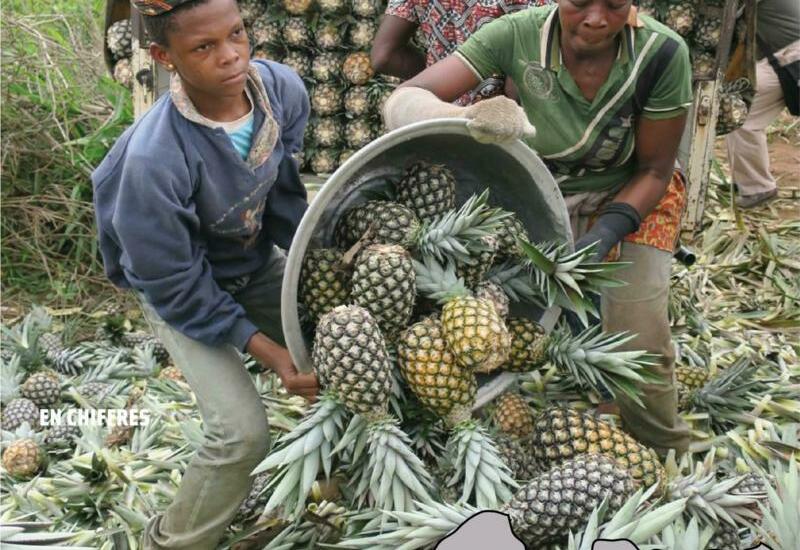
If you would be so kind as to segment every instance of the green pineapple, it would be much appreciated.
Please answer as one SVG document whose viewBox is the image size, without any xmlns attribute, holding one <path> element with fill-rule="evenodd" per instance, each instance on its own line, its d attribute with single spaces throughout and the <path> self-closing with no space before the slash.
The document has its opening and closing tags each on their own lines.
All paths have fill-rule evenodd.
<svg viewBox="0 0 800 550">
<path fill-rule="evenodd" d="M 444 165 L 431 163 L 426 161 L 418 161 L 408 167 L 401 178 L 395 185 L 397 197 L 397 201 L 411 209 L 421 221 L 431 223 L 438 217 L 455 208 L 455 194 L 456 182 L 452 171 Z"/>
<path fill-rule="evenodd" d="M 691 0 L 680 0 L 675 2 L 671 2 L 666 8 L 663 23 L 679 34 L 684 37 L 688 37 L 693 29 L 695 19 L 697 15 L 695 3 Z"/>
<path fill-rule="evenodd" d="M 334 14 L 343 12 L 346 8 L 346 0 L 317 0 L 318 5 L 323 14 Z"/>
<path fill-rule="evenodd" d="M 716 58 L 715 54 L 697 50 L 692 50 L 691 54 L 692 62 L 692 69 L 695 77 L 706 77 L 711 75 L 716 66 Z"/>
<path fill-rule="evenodd" d="M 716 125 L 716 135 L 721 136 L 737 130 L 745 123 L 749 113 L 749 107 L 740 94 L 735 92 L 728 92 L 723 90 L 718 96 L 719 102 L 719 108 L 718 117 Z"/>
<path fill-rule="evenodd" d="M 492 236 L 487 236 L 482 239 L 484 247 L 471 259 L 472 263 L 462 262 L 456 262 L 455 267 L 457 277 L 463 278 L 467 287 L 473 290 L 477 288 L 478 284 L 484 280 L 491 267 L 496 255 L 497 245 L 497 240 Z"/>
<path fill-rule="evenodd" d="M 299 300 L 307 309 L 314 322 L 337 306 L 344 305 L 350 301 L 350 273 L 343 261 L 343 252 L 335 249 L 313 249 L 306 252 L 301 270 L 299 290 Z"/>
<path fill-rule="evenodd" d="M 40 408 L 50 408 L 57 404 L 60 400 L 61 394 L 61 385 L 57 373 L 50 371 L 40 371 L 29 376 L 19 389 L 22 396 L 32 401 Z"/>
<path fill-rule="evenodd" d="M 58 424 L 49 428 L 45 434 L 44 443 L 48 448 L 59 449 L 70 449 L 75 447 L 77 438 L 81 436 L 80 427 L 64 424 Z"/>
<path fill-rule="evenodd" d="M 253 517 L 258 512 L 258 508 L 265 505 L 267 501 L 266 490 L 271 477 L 266 472 L 255 476 L 249 493 L 238 509 L 236 517 L 236 521 L 244 521 Z"/>
<path fill-rule="evenodd" d="M 351 299 L 354 304 L 362 307 L 371 313 L 388 342 L 393 340 L 401 330 L 407 326 L 413 310 L 416 296 L 415 276 L 414 267 L 407 251 L 399 245 L 370 245 L 360 253 L 353 268 L 353 275 L 351 283 Z"/>
<path fill-rule="evenodd" d="M 129 19 L 122 19 L 111 24 L 108 29 L 106 35 L 106 45 L 111 54 L 114 61 L 132 57 L 132 36 L 131 23 Z"/>
<path fill-rule="evenodd" d="M 715 17 L 697 18 L 694 23 L 693 44 L 696 47 L 714 53 L 719 45 L 721 33 L 722 23 L 721 18 Z"/>
<path fill-rule="evenodd" d="M 524 226 L 515 213 L 509 213 L 500 226 L 496 235 L 498 242 L 497 259 L 516 258 L 520 258 L 524 256 L 524 252 L 518 243 L 520 239 L 527 241 L 529 240 L 528 233 Z"/>
<path fill-rule="evenodd" d="M 34 429 L 39 429 L 39 409 L 34 402 L 29 399 L 20 397 L 11 400 L 2 410 L 2 429 L 8 431 L 13 431 L 20 427 L 23 423 L 27 423 Z"/>
<path fill-rule="evenodd" d="M 350 0 L 352 12 L 355 16 L 366 18 L 376 18 L 381 12 L 381 3 L 377 0 Z"/>
<path fill-rule="evenodd" d="M 372 127 L 368 121 L 364 119 L 355 119 L 347 122 L 345 129 L 345 141 L 350 148 L 359 149 L 370 143 L 375 138 Z"/>
<path fill-rule="evenodd" d="M 311 73 L 317 82 L 329 82 L 336 79 L 340 75 L 342 64 L 342 58 L 340 54 L 331 52 L 323 52 L 315 57 L 312 63 Z"/>
<path fill-rule="evenodd" d="M 304 14 L 310 10 L 312 2 L 311 0 L 282 0 L 283 6 L 287 13 L 294 15 L 300 15 Z"/>
<path fill-rule="evenodd" d="M 261 19 L 264 14 L 266 8 L 266 4 L 259 0 L 238 0 L 239 11 L 243 21 L 247 26 L 251 26 L 259 19 Z"/>
<path fill-rule="evenodd" d="M 267 46 L 276 46 L 280 44 L 282 39 L 282 31 L 279 23 L 266 17 L 255 19 L 249 34 L 251 40 L 256 47 Z"/>
<path fill-rule="evenodd" d="M 343 149 L 340 153 L 338 159 L 338 165 L 340 166 L 346 162 L 351 156 L 357 152 L 356 150 L 352 149 Z"/>
</svg>

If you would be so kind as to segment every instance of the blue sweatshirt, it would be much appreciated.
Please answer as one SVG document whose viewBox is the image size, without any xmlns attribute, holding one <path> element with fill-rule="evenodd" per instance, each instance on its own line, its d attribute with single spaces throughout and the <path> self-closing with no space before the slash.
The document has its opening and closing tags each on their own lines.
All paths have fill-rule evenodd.
<svg viewBox="0 0 800 550">
<path fill-rule="evenodd" d="M 291 154 L 300 150 L 309 111 L 308 95 L 299 76 L 284 64 L 260 60 L 252 62 L 247 84 L 254 100 L 254 133 L 249 157 L 244 161 L 222 127 L 213 127 L 196 111 L 182 88 L 178 77 L 173 78 L 170 94 L 164 94 L 151 109 L 121 136 L 92 176 L 100 248 L 107 277 L 118 287 L 138 289 L 168 324 L 191 338 L 213 346 L 231 344 L 243 351 L 249 338 L 258 330 L 232 296 L 221 288 L 220 282 L 255 272 L 268 260 L 275 244 L 287 249 L 307 205 L 306 194 Z"/>
</svg>

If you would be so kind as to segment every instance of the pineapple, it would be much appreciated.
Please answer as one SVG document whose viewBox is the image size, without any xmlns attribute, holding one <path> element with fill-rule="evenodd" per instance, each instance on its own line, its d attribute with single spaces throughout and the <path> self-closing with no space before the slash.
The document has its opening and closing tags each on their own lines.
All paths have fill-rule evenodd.
<svg viewBox="0 0 800 550">
<path fill-rule="evenodd" d="M 123 19 L 115 22 L 109 26 L 106 35 L 106 45 L 111 54 L 114 61 L 132 57 L 132 38 L 131 23 L 129 19 Z"/>
<path fill-rule="evenodd" d="M 178 367 L 173 366 L 169 366 L 164 368 L 160 371 L 158 376 L 160 379 L 164 379 L 173 381 L 178 382 L 187 382 L 181 371 Z"/>
<path fill-rule="evenodd" d="M 238 509 L 236 517 L 237 521 L 243 521 L 252 518 L 257 512 L 257 508 L 266 504 L 267 499 L 265 494 L 270 477 L 269 474 L 263 473 L 255 476 L 249 493 Z"/>
<path fill-rule="evenodd" d="M 354 119 L 346 123 L 345 130 L 345 139 L 348 146 L 355 149 L 358 149 L 365 146 L 371 142 L 374 138 L 373 130 L 369 122 L 363 119 Z"/>
<path fill-rule="evenodd" d="M 315 57 L 312 63 L 312 67 L 311 72 L 314 78 L 318 82 L 328 82 L 337 78 L 341 71 L 342 63 L 342 58 L 340 54 L 329 52 L 323 52 Z"/>
<path fill-rule="evenodd" d="M 326 14 L 330 14 L 339 13 L 345 11 L 346 5 L 346 0 L 317 0 L 317 3 L 322 13 Z"/>
<path fill-rule="evenodd" d="M 519 439 L 523 439 L 531 435 L 533 431 L 534 421 L 533 412 L 531 408 L 522 396 L 517 393 L 507 392 L 496 398 L 495 407 L 492 416 L 494 423 L 502 433 L 513 438 Z"/>
<path fill-rule="evenodd" d="M 684 37 L 688 37 L 693 28 L 696 15 L 696 10 L 695 3 L 691 0 L 679 0 L 671 3 L 667 7 L 664 16 L 664 24 L 679 34 Z"/>
<path fill-rule="evenodd" d="M 707 548 L 714 550 L 740 550 L 742 549 L 738 526 L 731 525 L 722 521 L 718 526 L 707 546 Z"/>
<path fill-rule="evenodd" d="M 123 86 L 128 88 L 132 87 L 134 77 L 130 58 L 123 58 L 115 63 L 113 69 L 113 76 L 114 80 Z"/>
<path fill-rule="evenodd" d="M 534 421 L 531 450 L 539 463 L 545 467 L 554 465 L 584 454 L 602 454 L 612 458 L 631 475 L 634 480 L 648 487 L 662 483 L 664 479 L 663 468 L 654 451 L 643 446 L 632 437 L 607 423 L 588 414 L 567 408 L 551 407 L 541 412 Z"/>
<path fill-rule="evenodd" d="M 151 348 L 154 358 L 160 363 L 164 363 L 168 361 L 170 357 L 166 348 L 160 340 L 151 334 L 143 332 L 126 332 L 121 335 L 119 343 L 123 346 L 136 349 L 143 349 L 147 347 Z"/>
<path fill-rule="evenodd" d="M 282 39 L 282 31 L 279 23 L 264 17 L 254 21 L 252 28 L 249 34 L 253 43 L 256 47 L 267 46 L 276 46 L 280 44 Z"/>
<path fill-rule="evenodd" d="M 483 281 L 475 287 L 475 298 L 488 301 L 494 305 L 495 310 L 500 317 L 505 320 L 509 313 L 509 309 L 510 301 L 508 296 L 500 286 L 490 281 Z M 512 336 L 512 346 L 513 344 L 513 334 Z"/>
<path fill-rule="evenodd" d="M 344 40 L 344 26 L 336 21 L 326 21 L 318 23 L 315 33 L 315 40 L 317 45 L 324 50 L 332 50 L 342 47 Z M 332 0 L 340 3 L 343 0 Z"/>
<path fill-rule="evenodd" d="M 368 88 L 363 86 L 353 86 L 348 89 L 344 96 L 344 106 L 347 114 L 356 117 L 364 116 L 370 111 L 370 103 L 368 91 Z"/>
<path fill-rule="evenodd" d="M 2 409 L 2 429 L 8 431 L 14 431 L 24 423 L 28 423 L 33 429 L 38 429 L 40 416 L 39 409 L 34 402 L 26 398 L 14 398 Z"/>
<path fill-rule="evenodd" d="M 445 339 L 442 323 L 433 318 L 427 318 L 404 330 L 397 343 L 398 362 L 403 377 L 422 405 L 434 412 L 453 432 L 447 443 L 445 456 L 450 464 L 447 469 L 454 470 L 447 485 L 463 484 L 460 499 L 464 501 L 475 500 L 480 506 L 495 507 L 511 497 L 510 489 L 516 486 L 507 467 L 499 456 L 497 449 L 486 431 L 471 419 L 471 409 L 477 393 L 477 383 L 474 373 L 458 364 Z"/>
<path fill-rule="evenodd" d="M 719 96 L 719 112 L 716 127 L 716 135 L 719 136 L 735 131 L 744 125 L 749 113 L 749 107 L 740 94 L 727 92 L 723 91 Z"/>
<path fill-rule="evenodd" d="M 503 435 L 499 435 L 495 439 L 496 444 L 499 454 L 512 473 L 515 479 L 527 481 L 534 478 L 540 470 L 537 466 L 536 462 L 532 458 L 528 448 L 530 443 L 529 441 Z"/>
<path fill-rule="evenodd" d="M 313 153 L 309 161 L 311 169 L 315 174 L 328 174 L 334 172 L 338 165 L 338 160 L 336 152 L 332 149 L 319 149 Z"/>
<path fill-rule="evenodd" d="M 339 145 L 342 137 L 343 126 L 340 121 L 334 117 L 323 117 L 316 120 L 312 126 L 312 135 L 315 145 L 322 147 L 335 147 Z"/>
<path fill-rule="evenodd" d="M 367 423 L 369 449 L 366 460 L 353 459 L 356 471 L 354 477 L 360 481 L 355 492 L 361 500 L 368 494 L 374 506 L 379 508 L 403 510 L 410 505 L 412 498 L 428 500 L 431 480 L 421 461 L 409 448 L 410 440 L 399 428 L 399 422 L 388 413 L 393 383 L 392 368 L 383 337 L 376 321 L 366 309 L 354 305 L 337 307 L 322 317 L 317 326 L 312 353 L 312 361 L 321 385 L 334 391 L 346 409 L 362 417 Z M 385 464 L 393 464 L 395 468 L 385 468 Z"/>
<path fill-rule="evenodd" d="M 335 249 L 313 249 L 306 252 L 301 269 L 299 292 L 299 300 L 307 309 L 314 322 L 337 306 L 348 304 L 350 297 L 350 274 L 343 262 L 343 252 Z"/>
<path fill-rule="evenodd" d="M 291 50 L 286 53 L 286 55 L 282 58 L 281 63 L 288 66 L 296 72 L 301 78 L 308 77 L 311 72 L 311 60 L 308 55 L 301 51 L 295 50 Z M 326 114 L 323 112 L 318 112 L 318 114 Z"/>
<path fill-rule="evenodd" d="M 497 313 L 492 302 L 475 298 L 465 286 L 463 279 L 457 277 L 452 264 L 445 268 L 428 258 L 421 262 L 413 262 L 417 275 L 417 285 L 420 293 L 443 304 L 441 318 L 444 336 L 458 363 L 477 372 L 487 373 L 501 366 L 507 359 L 511 344 L 511 337 L 504 321 Z"/>
<path fill-rule="evenodd" d="M 112 386 L 103 382 L 88 382 L 77 387 L 76 389 L 79 394 L 86 399 L 95 404 L 100 404 L 112 393 Z"/>
<path fill-rule="evenodd" d="M 350 26 L 348 34 L 350 43 L 355 49 L 363 49 L 368 48 L 372 45 L 377 28 L 377 25 L 375 21 L 368 19 L 357 19 L 354 24 Z"/>
<path fill-rule="evenodd" d="M 407 249 L 415 249 L 423 257 L 433 257 L 439 260 L 449 257 L 463 261 L 470 261 L 470 251 L 477 252 L 485 246 L 481 239 L 495 230 L 503 215 L 496 209 L 487 207 L 488 189 L 479 196 L 473 196 L 457 211 L 451 210 L 431 224 L 423 224 L 409 208 L 394 202 L 374 200 L 365 202 L 350 209 L 339 218 L 335 231 L 336 240 L 340 247 L 349 248 L 359 240 L 369 243 L 398 244 Z"/>
<path fill-rule="evenodd" d="M 369 246 L 359 254 L 353 269 L 353 275 L 351 283 L 351 300 L 353 304 L 360 306 L 370 312 L 379 326 L 384 337 L 389 341 L 394 340 L 398 333 L 408 325 L 414 306 L 416 295 L 415 276 L 414 267 L 407 251 L 398 245 L 378 245 Z"/>
<path fill-rule="evenodd" d="M 299 48 L 308 46 L 311 42 L 311 33 L 305 18 L 296 16 L 287 18 L 283 25 L 282 34 L 285 44 L 289 47 Z"/>
<path fill-rule="evenodd" d="M 515 213 L 511 213 L 503 221 L 496 235 L 498 242 L 497 259 L 514 258 L 521 258 L 524 254 L 518 243 L 519 239 L 529 240 L 528 233 L 524 226 Z"/>
<path fill-rule="evenodd" d="M 113 426 L 107 435 L 104 441 L 105 446 L 113 448 L 128 444 L 132 437 L 134 429 L 133 427 L 122 424 Z"/>
<path fill-rule="evenodd" d="M 612 513 L 624 510 L 630 514 L 629 506 L 624 506 L 629 499 L 636 496 L 633 482 L 629 474 L 612 460 L 602 455 L 587 455 L 553 467 L 550 471 L 532 479 L 516 493 L 510 501 L 499 507 L 498 511 L 508 516 L 513 533 L 529 548 L 544 548 L 546 544 L 563 539 L 570 533 L 580 533 L 592 519 L 595 530 L 599 523 L 595 511 L 605 500 L 605 511 Z M 371 530 L 360 530 L 355 538 L 345 539 L 339 545 L 348 548 L 406 548 L 410 550 L 432 547 L 449 533 L 454 531 L 480 510 L 472 506 L 431 502 L 420 505 L 419 511 L 407 513 L 389 525 L 376 522 Z M 650 515 L 647 522 L 630 519 L 622 537 L 631 536 L 653 522 L 654 518 Z"/>
<path fill-rule="evenodd" d="M 711 74 L 714 70 L 716 66 L 716 59 L 715 54 L 696 50 L 692 50 L 692 68 L 695 78 L 700 77 L 706 77 L 711 76 Z"/>
<path fill-rule="evenodd" d="M 402 177 L 395 185 L 397 196 L 397 201 L 411 209 L 421 221 L 431 223 L 438 217 L 455 208 L 455 191 L 456 185 L 455 178 L 451 170 L 442 164 L 435 164 L 425 161 L 418 161 L 407 168 Z"/>
<path fill-rule="evenodd" d="M 715 17 L 695 19 L 695 27 L 693 36 L 694 46 L 707 51 L 715 52 L 720 42 L 722 19 Z"/>
<path fill-rule="evenodd" d="M 310 101 L 313 111 L 319 116 L 326 116 L 334 114 L 340 111 L 342 107 L 342 93 L 336 86 L 329 84 L 322 84 L 314 87 L 311 93 Z"/>
<path fill-rule="evenodd" d="M 20 392 L 22 396 L 32 401 L 40 408 L 48 408 L 53 406 L 60 401 L 61 393 L 61 385 L 57 374 L 53 372 L 40 371 L 29 376 L 20 388 Z"/>
<path fill-rule="evenodd" d="M 39 336 L 38 344 L 44 352 L 46 361 L 52 365 L 56 371 L 69 375 L 74 375 L 84 368 L 84 363 L 89 359 L 88 355 L 76 349 L 65 348 L 60 335 L 53 333 L 44 333 Z"/>
<path fill-rule="evenodd" d="M 354 15 L 365 18 L 375 18 L 381 13 L 381 6 L 377 0 L 351 0 L 351 8 Z"/>
<path fill-rule="evenodd" d="M 311 0 L 283 0 L 283 4 L 284 8 L 289 14 L 296 15 L 301 15 L 309 11 L 311 4 Z"/>
<path fill-rule="evenodd" d="M 371 65 L 369 53 L 362 51 L 349 54 L 345 59 L 342 70 L 344 77 L 351 83 L 357 85 L 362 85 L 367 83 L 374 75 L 374 70 Z"/>
<path fill-rule="evenodd" d="M 248 26 L 252 26 L 257 20 L 261 18 L 265 11 L 266 4 L 259 0 L 238 0 L 239 11 L 243 21 Z"/>
<path fill-rule="evenodd" d="M 680 366 L 675 369 L 676 382 L 679 404 L 681 408 L 685 408 L 688 404 L 688 394 L 695 389 L 702 387 L 708 379 L 709 375 L 708 371 L 704 368 L 700 367 L 686 366 Z"/>
<path fill-rule="evenodd" d="M 492 236 L 487 236 L 482 239 L 485 246 L 471 260 L 472 263 L 460 262 L 455 262 L 455 270 L 457 276 L 464 279 L 466 286 L 470 289 L 475 290 L 479 283 L 484 280 L 492 265 L 496 254 L 497 244 L 497 240 Z"/>
<path fill-rule="evenodd" d="M 338 159 L 338 163 L 340 166 L 346 162 L 352 155 L 356 153 L 356 151 L 352 149 L 345 149 L 341 151 L 341 152 Z"/>
<path fill-rule="evenodd" d="M 503 366 L 504 370 L 515 372 L 526 372 L 534 369 L 533 365 L 543 363 L 539 358 L 546 354 L 546 349 L 540 349 L 547 341 L 546 332 L 542 326 L 537 323 L 526 318 L 511 317 L 505 322 L 511 335 L 511 349 L 508 360 Z"/>
<path fill-rule="evenodd" d="M 32 477 L 42 469 L 44 462 L 45 453 L 36 441 L 28 438 L 19 439 L 9 444 L 2 453 L 2 464 L 9 476 L 23 479 Z"/>
<path fill-rule="evenodd" d="M 65 424 L 61 424 L 50 427 L 45 436 L 44 442 L 48 447 L 57 448 L 74 448 L 76 443 L 75 440 L 82 435 L 79 427 Z"/>
</svg>

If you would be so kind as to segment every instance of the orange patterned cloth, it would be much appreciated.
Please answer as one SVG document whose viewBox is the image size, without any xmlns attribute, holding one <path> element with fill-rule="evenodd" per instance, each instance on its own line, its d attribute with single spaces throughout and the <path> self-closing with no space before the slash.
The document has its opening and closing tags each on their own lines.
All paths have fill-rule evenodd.
<svg viewBox="0 0 800 550">
<path fill-rule="evenodd" d="M 626 236 L 623 241 L 654 247 L 658 249 L 673 252 L 679 235 L 681 218 L 686 202 L 686 187 L 683 174 L 679 171 L 675 170 L 666 190 L 665 194 L 654 209 L 642 222 L 639 229 L 635 232 Z"/>
</svg>

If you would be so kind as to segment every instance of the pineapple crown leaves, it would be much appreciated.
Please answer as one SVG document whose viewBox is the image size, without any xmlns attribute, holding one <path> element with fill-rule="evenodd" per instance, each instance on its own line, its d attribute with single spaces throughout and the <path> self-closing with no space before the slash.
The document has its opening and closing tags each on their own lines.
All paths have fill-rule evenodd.
<svg viewBox="0 0 800 550">
<path fill-rule="evenodd" d="M 0 442 L 4 447 L 16 441 L 27 439 L 31 440 L 40 445 L 44 445 L 44 434 L 33 429 L 28 421 L 24 421 L 15 430 L 2 430 L 0 437 Z"/>
<path fill-rule="evenodd" d="M 278 469 L 268 485 L 273 492 L 265 508 L 265 512 L 269 512 L 282 505 L 294 515 L 302 512 L 308 495 L 321 467 L 329 479 L 332 469 L 332 450 L 341 436 L 343 421 L 346 411 L 339 401 L 329 394 L 323 394 L 319 401 L 312 406 L 306 417 L 293 431 L 286 434 L 278 441 L 278 449 L 270 453 L 250 474 L 255 475 L 265 471 Z"/>
<path fill-rule="evenodd" d="M 698 518 L 693 517 L 687 526 L 682 516 L 678 518 L 664 529 L 659 537 L 659 542 L 667 548 L 706 548 L 714 535 L 714 529 L 711 525 L 700 528 Z"/>
<path fill-rule="evenodd" d="M 21 359 L 19 355 L 15 353 L 9 360 L 3 359 L 0 365 L 0 378 L 3 382 L 0 385 L 0 403 L 5 405 L 19 396 L 19 386 L 22 382 L 24 375 L 20 370 L 20 363 Z"/>
<path fill-rule="evenodd" d="M 0 546 L 11 548 L 25 549 L 30 548 L 47 548 L 53 550 L 63 549 L 78 550 L 90 550 L 95 547 L 84 546 L 62 545 L 60 543 L 67 543 L 87 532 L 44 532 L 54 525 L 50 522 L 34 522 L 13 520 L 9 522 L 4 522 L 0 531 Z"/>
<path fill-rule="evenodd" d="M 800 500 L 800 476 L 797 457 L 791 456 L 786 470 L 782 463 L 776 461 L 770 464 L 770 473 L 776 481 L 777 488 L 767 486 L 768 502 L 759 504 L 763 517 L 762 522 L 756 525 L 756 530 L 765 540 L 781 550 L 793 548 L 800 536 L 800 509 L 797 505 Z"/>
<path fill-rule="evenodd" d="M 446 454 L 455 457 L 452 462 L 454 471 L 447 485 L 461 484 L 462 490 L 459 502 L 473 501 L 481 508 L 496 509 L 514 497 L 511 489 L 517 489 L 518 485 L 511 475 L 509 468 L 502 460 L 494 443 L 485 429 L 473 421 L 469 420 L 459 424 L 448 441 Z"/>
<path fill-rule="evenodd" d="M 21 365 L 27 369 L 36 367 L 41 364 L 43 357 L 38 342 L 41 335 L 49 330 L 52 324 L 52 319 L 45 309 L 40 306 L 34 306 L 32 310 L 18 323 L 12 327 L 0 326 L 0 332 L 2 336 L 1 348 L 11 350 L 20 356 Z"/>
<path fill-rule="evenodd" d="M 620 391 L 643 407 L 639 396 L 641 392 L 635 384 L 639 383 L 658 384 L 664 382 L 657 376 L 649 372 L 648 367 L 657 364 L 658 356 L 644 351 L 613 351 L 637 336 L 626 332 L 608 334 L 602 333 L 599 326 L 594 326 L 573 337 L 567 327 L 563 326 L 554 332 L 548 350 L 549 358 L 559 369 L 568 373 L 581 385 L 596 390 L 603 388 L 614 396 L 616 391 Z"/>
<path fill-rule="evenodd" d="M 630 497 L 622 507 L 607 521 L 601 524 L 608 512 L 607 498 L 594 509 L 584 530 L 576 534 L 570 533 L 567 550 L 590 550 L 597 539 L 613 540 L 626 539 L 636 544 L 642 544 L 661 532 L 666 527 L 681 517 L 685 509 L 686 499 L 655 506 L 651 500 L 656 490 L 655 485 L 646 490 L 640 489 Z M 676 546 L 673 548 L 696 548 L 693 546 Z"/>
<path fill-rule="evenodd" d="M 510 299 L 516 302 L 527 302 L 543 308 L 547 307 L 543 298 L 534 284 L 532 276 L 523 264 L 507 261 L 501 264 L 492 266 L 486 274 L 486 279 L 500 286 Z"/>
<path fill-rule="evenodd" d="M 483 238 L 494 234 L 500 226 L 500 222 L 511 214 L 498 208 L 492 208 L 487 205 L 489 193 L 487 188 L 479 195 L 473 195 L 458 209 L 447 212 L 430 223 L 422 223 L 414 239 L 422 256 L 432 256 L 441 262 L 447 257 L 472 265 L 477 261 L 471 256 L 478 252 L 492 249 Z"/>
<path fill-rule="evenodd" d="M 763 381 L 755 378 L 758 367 L 749 356 L 745 355 L 738 359 L 730 366 L 720 371 L 718 375 L 712 378 L 703 386 L 692 391 L 689 396 L 689 402 L 694 409 L 707 411 L 714 425 L 724 429 L 734 423 L 742 421 L 749 423 L 753 420 L 753 416 L 743 412 L 754 407 L 750 397 L 761 398 L 759 394 L 767 390 Z"/>
<path fill-rule="evenodd" d="M 367 460 L 362 460 L 354 465 L 358 482 L 354 495 L 362 504 L 369 499 L 373 508 L 401 511 L 408 510 L 413 500 L 417 500 L 426 502 L 431 500 L 432 479 L 421 460 L 414 454 L 410 447 L 410 438 L 400 429 L 398 420 L 387 417 L 384 421 L 373 423 L 368 427 L 368 441 L 369 451 Z"/>
<path fill-rule="evenodd" d="M 453 298 L 471 296 L 471 292 L 467 287 L 464 279 L 456 274 L 455 265 L 449 261 L 446 266 L 440 263 L 430 256 L 423 256 L 422 261 L 412 260 L 416 277 L 416 284 L 418 292 L 428 298 L 435 300 L 440 304 L 444 304 Z"/>
</svg>

